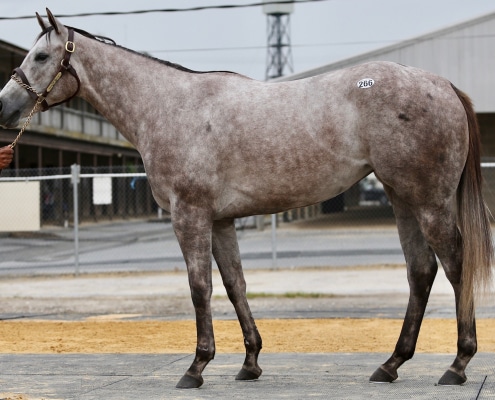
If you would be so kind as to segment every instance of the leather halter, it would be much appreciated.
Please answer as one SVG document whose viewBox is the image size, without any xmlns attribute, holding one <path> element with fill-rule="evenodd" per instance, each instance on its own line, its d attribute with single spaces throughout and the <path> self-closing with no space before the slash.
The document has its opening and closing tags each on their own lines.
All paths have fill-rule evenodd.
<svg viewBox="0 0 495 400">
<path fill-rule="evenodd" d="M 69 28 L 68 39 L 65 45 L 65 51 L 64 56 L 60 64 L 60 67 L 57 73 L 51 82 L 42 94 L 38 93 L 30 84 L 26 76 L 20 67 L 14 68 L 12 78 L 13 79 L 28 91 L 29 95 L 36 101 L 40 100 L 41 107 L 41 111 L 45 111 L 52 107 L 56 106 L 69 101 L 79 93 L 80 87 L 80 80 L 76 71 L 70 63 L 70 59 L 75 50 L 74 35 L 74 29 Z M 75 93 L 67 99 L 50 105 L 47 103 L 46 98 L 57 82 L 65 72 L 69 72 L 77 81 L 77 89 Z M 19 78 L 18 79 L 15 75 L 16 73 Z"/>
</svg>

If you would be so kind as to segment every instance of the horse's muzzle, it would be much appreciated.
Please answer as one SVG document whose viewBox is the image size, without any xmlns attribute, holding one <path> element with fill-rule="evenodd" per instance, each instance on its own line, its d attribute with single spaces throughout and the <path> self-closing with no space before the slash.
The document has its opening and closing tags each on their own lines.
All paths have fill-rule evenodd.
<svg viewBox="0 0 495 400">
<path fill-rule="evenodd" d="M 16 110 L 12 112 L 8 113 L 9 112 L 4 112 L 3 102 L 0 99 L 0 126 L 4 128 L 9 129 L 16 128 L 19 124 L 20 116 L 21 114 L 19 110 Z"/>
<path fill-rule="evenodd" d="M 20 111 L 16 111 L 10 115 L 3 123 L 2 118 L 0 118 L 0 125 L 5 128 L 8 129 L 16 128 L 19 124 L 20 118 Z"/>
</svg>

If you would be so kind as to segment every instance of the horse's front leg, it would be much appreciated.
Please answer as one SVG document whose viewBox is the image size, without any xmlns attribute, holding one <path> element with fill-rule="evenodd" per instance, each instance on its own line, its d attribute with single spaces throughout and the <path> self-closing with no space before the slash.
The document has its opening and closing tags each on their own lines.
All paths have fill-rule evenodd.
<svg viewBox="0 0 495 400">
<path fill-rule="evenodd" d="M 204 212 L 195 208 L 182 205 L 172 213 L 174 230 L 179 242 L 187 266 L 190 289 L 196 317 L 197 337 L 196 353 L 194 361 L 175 387 L 180 388 L 199 388 L 203 383 L 202 372 L 208 363 L 215 357 L 215 345 L 210 302 L 212 293 L 211 242 L 212 222 L 208 212 Z"/>
<path fill-rule="evenodd" d="M 213 255 L 216 261 L 224 283 L 228 296 L 234 307 L 240 323 L 244 338 L 244 342 L 246 350 L 246 357 L 242 368 L 236 377 L 237 380 L 251 380 L 256 379 L 261 375 L 262 371 L 258 364 L 258 356 L 262 347 L 262 340 L 257 328 L 249 306 L 247 301 L 246 292 L 246 284 L 243 273 L 235 228 L 234 220 L 230 219 L 229 220 L 215 221 L 213 228 Z"/>
</svg>

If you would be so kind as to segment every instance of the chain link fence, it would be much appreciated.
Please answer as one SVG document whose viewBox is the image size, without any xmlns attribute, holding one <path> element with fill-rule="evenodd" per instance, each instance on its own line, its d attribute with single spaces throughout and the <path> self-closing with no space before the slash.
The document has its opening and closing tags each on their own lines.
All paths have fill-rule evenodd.
<svg viewBox="0 0 495 400">
<path fill-rule="evenodd" d="M 161 212 L 154 200 L 143 167 L 97 167 L 81 167 L 78 188 L 78 216 L 80 222 L 95 222 L 137 218 L 156 218 Z M 74 200 L 71 167 L 64 168 L 3 170 L 0 179 L 0 206 L 6 209 L 14 207 L 17 211 L 4 216 L 0 221 L 0 231 L 21 230 L 16 228 L 16 220 L 18 216 L 27 210 L 37 208 L 40 226 L 47 226 L 51 225 L 68 227 L 74 219 Z M 34 189 L 35 195 L 28 200 L 29 204 L 24 204 L 23 194 L 28 183 L 36 183 Z M 18 191 L 14 205 L 11 196 L 6 195 L 13 190 Z M 38 192 L 37 204 L 33 204 Z M 7 186 L 14 183 L 18 186 Z"/>
<path fill-rule="evenodd" d="M 31 230 L 17 224 L 21 215 L 34 215 L 39 227 L 52 226 L 62 226 L 69 227 L 74 222 L 74 200 L 71 167 L 64 168 L 3 170 L 0 179 L 0 224 L 0 232 Z M 133 166 L 131 167 L 81 167 L 78 189 L 77 203 L 79 222 L 105 222 L 130 219 L 158 219 L 166 217 L 154 200 L 143 167 Z M 340 214 L 340 224 L 345 223 L 346 210 L 359 210 L 359 215 L 367 216 L 370 221 L 375 217 L 389 216 L 392 214 L 390 205 L 381 184 L 372 174 L 343 194 L 317 205 L 281 213 L 277 219 L 282 222 L 289 222 L 302 219 L 317 218 L 327 214 Z M 495 163 L 485 163 L 482 168 L 485 184 L 485 199 L 490 209 L 495 211 Z M 238 227 L 247 228 L 259 226 L 259 221 L 252 217 L 239 220 Z M 24 190 L 28 183 L 35 184 L 29 191 Z M 8 186 L 14 183 L 18 186 Z"/>
</svg>

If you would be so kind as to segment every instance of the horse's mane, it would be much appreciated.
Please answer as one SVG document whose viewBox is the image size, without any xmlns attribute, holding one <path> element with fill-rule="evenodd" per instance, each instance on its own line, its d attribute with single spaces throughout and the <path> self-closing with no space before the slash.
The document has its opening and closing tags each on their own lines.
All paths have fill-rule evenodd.
<svg viewBox="0 0 495 400">
<path fill-rule="evenodd" d="M 139 52 L 116 44 L 114 40 L 107 37 L 98 35 L 94 35 L 88 32 L 81 29 L 72 27 L 67 25 L 66 28 L 71 29 L 80 34 L 88 38 L 99 41 L 99 42 L 117 47 L 118 48 L 129 52 L 149 59 L 165 65 L 172 68 L 185 72 L 196 74 L 223 73 L 236 74 L 235 72 L 227 71 L 196 71 L 185 67 L 181 65 L 157 58 L 144 53 Z M 41 32 L 37 38 L 38 41 L 44 35 L 49 33 L 55 29 L 51 26 L 45 29 Z"/>
<path fill-rule="evenodd" d="M 220 73 L 238 74 L 231 71 L 198 71 L 190 69 L 179 64 L 156 58 L 147 54 L 143 53 L 115 44 L 112 44 L 116 47 L 137 55 L 141 56 L 165 65 L 172 68 L 185 72 L 196 74 Z"/>
</svg>

